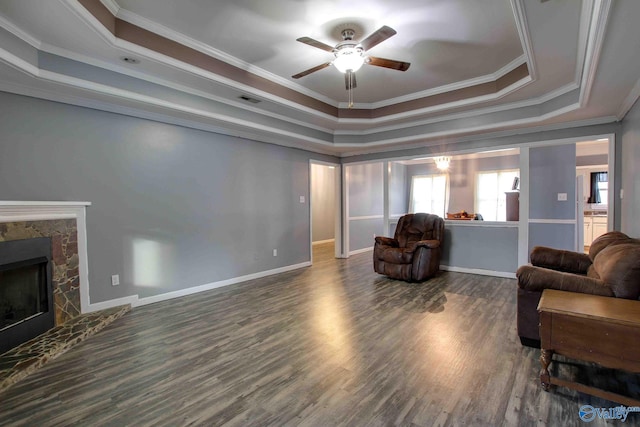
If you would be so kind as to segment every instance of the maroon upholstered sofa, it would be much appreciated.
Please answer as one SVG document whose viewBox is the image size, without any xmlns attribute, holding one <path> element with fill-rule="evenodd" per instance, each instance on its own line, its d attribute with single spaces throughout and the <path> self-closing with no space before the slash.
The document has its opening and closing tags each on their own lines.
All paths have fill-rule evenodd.
<svg viewBox="0 0 640 427">
<path fill-rule="evenodd" d="M 397 279 L 413 282 L 426 280 L 436 274 L 439 270 L 444 232 L 444 220 L 436 215 L 424 213 L 416 213 L 402 216 L 399 220 L 393 238 L 379 236 L 375 237 L 375 242 L 373 256 L 374 270 L 378 273 Z"/>
<path fill-rule="evenodd" d="M 611 231 L 593 241 L 588 254 L 555 249 L 546 247 L 534 247 L 530 255 L 531 265 L 523 265 L 515 272 L 518 280 L 517 299 L 517 330 L 522 344 L 534 347 L 540 347 L 538 303 L 544 289 L 551 289 L 630 299 L 640 299 L 640 240 L 631 238 L 625 234 L 617 231 Z"/>
</svg>

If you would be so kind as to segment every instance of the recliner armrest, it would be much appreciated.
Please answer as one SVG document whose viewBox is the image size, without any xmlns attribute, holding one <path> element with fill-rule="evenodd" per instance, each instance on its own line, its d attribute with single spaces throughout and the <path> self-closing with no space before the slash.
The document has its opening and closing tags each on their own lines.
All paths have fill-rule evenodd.
<svg viewBox="0 0 640 427">
<path fill-rule="evenodd" d="M 376 236 L 375 239 L 375 243 L 389 246 L 394 247 L 399 247 L 399 242 L 395 239 L 387 237 L 381 236 Z"/>
<path fill-rule="evenodd" d="M 592 262 L 589 256 L 582 253 L 539 246 L 535 246 L 530 255 L 531 262 L 534 266 L 543 267 L 549 269 L 566 272 L 586 275 L 588 269 Z"/>
<path fill-rule="evenodd" d="M 431 248 L 431 249 L 435 248 L 440 247 L 440 241 L 438 240 L 420 240 L 422 241 L 415 242 L 415 248 L 422 247 Z"/>
<path fill-rule="evenodd" d="M 545 289 L 550 289 L 613 297 L 614 295 L 612 289 L 601 280 L 571 273 L 557 271 L 529 265 L 524 265 L 519 268 L 516 273 L 519 288 L 530 291 L 541 292 Z"/>
</svg>

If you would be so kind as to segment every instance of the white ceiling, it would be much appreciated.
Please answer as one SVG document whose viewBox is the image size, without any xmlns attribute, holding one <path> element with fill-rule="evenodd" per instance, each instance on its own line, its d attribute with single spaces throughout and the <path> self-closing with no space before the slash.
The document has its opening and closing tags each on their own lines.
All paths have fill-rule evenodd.
<svg viewBox="0 0 640 427">
<path fill-rule="evenodd" d="M 101 0 L 1 0 L 0 5 L 0 90 L 82 105 L 333 154 L 344 155 L 434 144 L 445 137 L 449 139 L 498 131 L 612 122 L 621 119 L 640 93 L 640 27 L 635 23 L 640 15 L 640 2 L 628 0 L 476 0 L 317 1 L 295 0 Z M 297 80 L 290 76 L 332 59 L 332 54 L 295 41 L 305 35 L 332 46 L 340 40 L 340 28 L 353 27 L 358 41 L 384 25 L 394 28 L 398 34 L 371 48 L 370 55 L 410 62 L 412 66 L 405 72 L 367 65 L 357 72 L 358 87 L 354 90 L 355 108 L 349 111 L 343 75 L 331 66 Z M 156 45 L 149 45 L 119 30 L 126 23 L 130 28 L 155 34 Z M 228 70 L 206 64 L 217 59 L 228 65 Z M 260 101 L 257 105 L 238 99 L 242 94 Z M 123 56 L 140 60 L 135 66 L 122 61 Z M 168 50 L 173 43 L 175 52 L 191 51 L 189 58 Z M 108 21 L 118 24 L 110 32 Z"/>
</svg>

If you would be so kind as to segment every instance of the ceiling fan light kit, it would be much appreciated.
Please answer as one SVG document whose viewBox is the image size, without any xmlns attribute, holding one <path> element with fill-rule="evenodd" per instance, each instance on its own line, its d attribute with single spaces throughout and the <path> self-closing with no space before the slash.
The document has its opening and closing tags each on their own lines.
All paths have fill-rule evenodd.
<svg viewBox="0 0 640 427">
<path fill-rule="evenodd" d="M 333 65 L 342 73 L 346 73 L 348 71 L 355 72 L 359 70 L 365 61 L 362 48 L 354 47 L 346 47 L 335 52 L 336 59 L 333 61 Z"/>
<path fill-rule="evenodd" d="M 309 37 L 299 37 L 297 41 L 334 54 L 335 60 L 314 67 L 292 76 L 292 78 L 297 79 L 332 65 L 339 71 L 345 75 L 346 88 L 349 93 L 349 108 L 353 107 L 353 100 L 352 91 L 356 86 L 354 73 L 360 69 L 363 64 L 366 64 L 401 71 L 406 71 L 411 64 L 406 62 L 367 56 L 366 51 L 396 34 L 395 30 L 387 26 L 383 26 L 363 40 L 358 44 L 353 40 L 355 33 L 354 29 L 344 29 L 341 33 L 344 40 L 333 47 Z"/>
</svg>

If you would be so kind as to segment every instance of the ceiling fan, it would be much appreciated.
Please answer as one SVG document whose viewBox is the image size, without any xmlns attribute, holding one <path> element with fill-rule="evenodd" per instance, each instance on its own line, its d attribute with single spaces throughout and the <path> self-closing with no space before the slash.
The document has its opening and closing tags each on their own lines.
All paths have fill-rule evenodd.
<svg viewBox="0 0 640 427">
<path fill-rule="evenodd" d="M 363 64 L 367 64 L 402 71 L 406 71 L 411 64 L 407 62 L 375 57 L 366 54 L 368 50 L 396 34 L 395 30 L 385 25 L 379 29 L 367 37 L 359 43 L 354 40 L 355 32 L 353 29 L 344 29 L 341 33 L 343 40 L 333 47 L 309 37 L 302 37 L 297 39 L 299 42 L 333 53 L 335 57 L 333 60 L 314 67 L 292 76 L 292 78 L 297 79 L 330 66 L 333 65 L 341 72 L 345 74 L 345 84 L 347 91 L 356 87 L 355 73 Z"/>
</svg>

